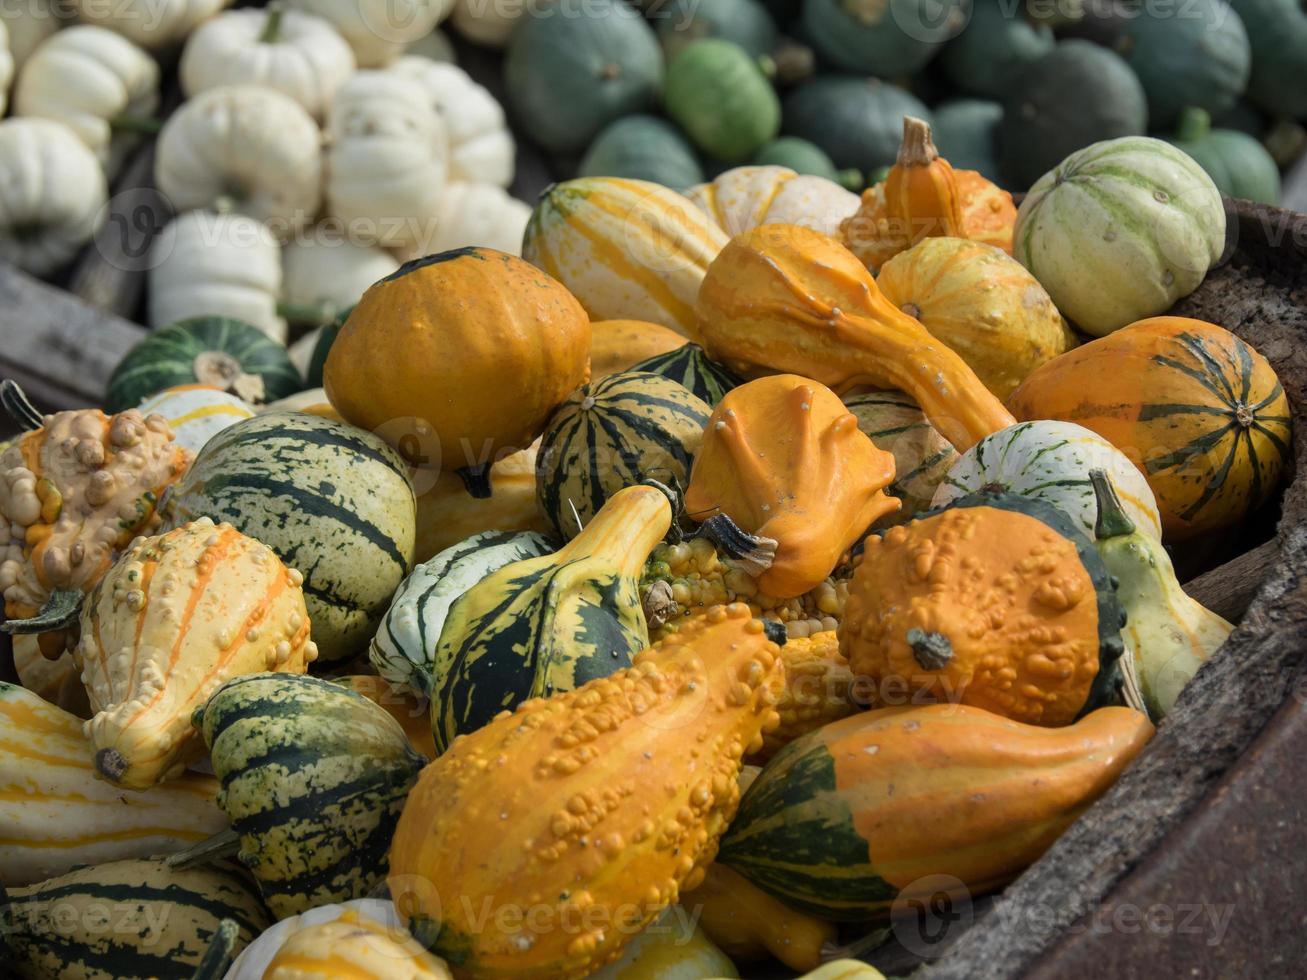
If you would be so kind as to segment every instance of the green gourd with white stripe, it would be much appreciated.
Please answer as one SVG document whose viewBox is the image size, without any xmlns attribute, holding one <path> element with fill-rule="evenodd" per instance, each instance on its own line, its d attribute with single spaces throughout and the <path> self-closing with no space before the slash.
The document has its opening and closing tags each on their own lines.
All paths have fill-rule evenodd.
<svg viewBox="0 0 1307 980">
<path fill-rule="evenodd" d="M 427 760 L 412 747 L 397 721 L 383 708 L 354 691 L 325 679 L 280 672 L 242 676 L 222 686 L 194 719 L 210 749 L 213 767 L 223 787 L 218 801 L 231 822 L 231 830 L 175 858 L 185 863 L 213 854 L 235 851 L 257 880 L 265 901 L 278 920 L 324 904 L 367 896 L 385 877 L 391 837 L 408 792 Z"/>
<path fill-rule="evenodd" d="M 714 407 L 730 391 L 744 382 L 718 363 L 710 359 L 698 344 L 685 344 L 669 352 L 652 356 L 631 366 L 628 371 L 658 374 L 677 382 L 710 407 Z"/>
<path fill-rule="evenodd" d="M 368 659 L 383 678 L 429 696 L 432 682 L 434 652 L 450 607 L 468 589 L 507 564 L 552 553 L 556 544 L 538 532 L 487 531 L 470 537 L 448 548 L 416 567 L 399 589 L 370 646 Z"/>
<path fill-rule="evenodd" d="M 858 426 L 878 448 L 890 452 L 895 458 L 895 478 L 886 489 L 886 494 L 901 499 L 901 510 L 882 518 L 878 526 L 904 523 L 919 512 L 929 509 L 933 495 L 958 457 L 957 449 L 934 428 L 911 396 L 896 390 L 880 390 L 846 396 L 844 403 L 857 420 Z"/>
<path fill-rule="evenodd" d="M 0 973 L 29 980 L 190 980 L 223 919 L 232 920 L 239 929 L 234 947 L 241 950 L 272 923 L 253 883 L 240 870 L 226 865 L 185 869 L 169 867 L 164 859 L 141 859 L 87 866 L 31 886 L 0 891 L 5 925 L 0 934 Z"/>
<path fill-rule="evenodd" d="M 537 497 L 541 509 L 564 540 L 577 534 L 617 490 L 651 479 L 669 486 L 684 486 L 711 412 L 710 406 L 679 383 L 657 374 L 628 371 L 614 374 L 578 389 L 553 415 L 544 434 L 538 456 Z"/>
<path fill-rule="evenodd" d="M 280 413 L 256 417 L 226 428 L 207 443 L 186 476 L 173 487 L 163 503 L 164 522 L 171 528 L 205 515 L 228 523 L 269 546 L 283 561 L 303 572 L 305 600 L 320 658 L 325 662 L 347 658 L 364 650 L 397 587 L 411 569 L 415 531 L 415 495 L 408 471 L 401 457 L 378 437 L 342 422 L 308 414 Z"/>
<path fill-rule="evenodd" d="M 577 537 L 555 553 L 506 565 L 464 593 L 449 609 L 434 656 L 431 695 L 432 729 L 437 750 L 443 752 L 457 736 L 481 728 L 503 710 L 510 710 L 529 699 L 575 689 L 586 682 L 630 666 L 632 657 L 649 644 L 647 626 L 639 595 L 639 577 L 651 551 L 670 529 L 673 508 L 666 492 L 651 486 L 633 486 L 614 494 Z"/>
</svg>

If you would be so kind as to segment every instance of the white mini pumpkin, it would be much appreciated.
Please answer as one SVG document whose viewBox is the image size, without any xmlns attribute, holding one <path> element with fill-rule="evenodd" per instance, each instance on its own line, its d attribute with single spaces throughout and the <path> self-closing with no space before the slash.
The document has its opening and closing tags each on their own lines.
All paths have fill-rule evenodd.
<svg viewBox="0 0 1307 980">
<path fill-rule="evenodd" d="M 339 90 L 329 116 L 329 139 L 327 197 L 330 214 L 344 223 L 350 238 L 400 248 L 416 245 L 429 234 L 447 178 L 448 143 L 442 122 L 417 82 L 388 71 L 360 71 Z"/>
<path fill-rule="evenodd" d="M 211 437 L 227 427 L 256 414 L 253 406 L 238 396 L 209 385 L 191 384 L 169 388 L 144 400 L 138 408 L 143 415 L 159 414 L 167 420 L 175 436 L 175 443 L 197 454 Z"/>
<path fill-rule="evenodd" d="M 405 261 L 426 255 L 468 246 L 488 247 L 514 255 L 520 255 L 526 227 L 531 217 L 531 208 L 494 184 L 456 182 L 448 184 L 440 200 L 433 229 L 429 235 L 414 247 L 397 250 L 397 254 Z"/>
<path fill-rule="evenodd" d="M 424 57 L 407 55 L 397 60 L 389 69 L 416 81 L 431 100 L 434 108 L 443 121 L 450 143 L 450 179 L 456 181 L 475 181 L 507 187 L 513 181 L 515 161 L 515 144 L 501 106 L 487 89 L 476 82 L 457 65 L 433 61 Z"/>
<path fill-rule="evenodd" d="M 304 107 L 315 119 L 323 120 L 337 89 L 356 71 L 353 51 L 332 25 L 323 18 L 273 4 L 266 9 L 244 9 L 226 12 L 200 26 L 188 39 L 179 67 L 182 88 L 188 96 L 224 85 L 250 83 L 283 92 Z"/>
<path fill-rule="evenodd" d="M 35 118 L 11 118 L 0 122 L 0 258 L 36 275 L 47 275 L 71 259 L 82 246 L 91 240 L 104 220 L 107 188 L 104 172 L 94 155 L 67 126 L 51 120 Z"/>
<path fill-rule="evenodd" d="M 481 45 L 494 48 L 502 48 L 506 45 L 517 22 L 531 7 L 531 0 L 457 0 L 452 15 L 452 23 L 462 36 Z"/>
<path fill-rule="evenodd" d="M 150 50 L 160 49 L 185 39 L 197 26 L 229 5 L 233 0 L 71 0 L 81 21 L 107 28 Z"/>
<path fill-rule="evenodd" d="M 314 120 L 299 103 L 278 91 L 251 85 L 234 85 L 210 89 L 185 102 L 166 122 L 158 141 L 155 164 L 155 183 L 178 213 L 194 209 L 229 207 L 273 225 L 279 237 L 286 237 L 315 218 L 321 200 L 322 180 L 321 134 Z"/>
<path fill-rule="evenodd" d="M 7 30 L 8 40 L 7 48 L 12 58 L 14 71 L 20 71 L 26 60 L 39 44 L 66 25 L 66 12 L 60 0 L 24 0 L 20 3 L 0 4 L 0 30 Z"/>
<path fill-rule="evenodd" d="M 858 210 L 860 197 L 824 177 L 798 174 L 789 168 L 768 165 L 735 167 L 722 173 L 712 182 L 698 185 L 688 190 L 685 195 L 710 215 L 731 237 L 763 224 L 797 224 L 831 235 L 838 235 L 840 223 Z"/>
<path fill-rule="evenodd" d="M 113 31 L 91 25 L 76 25 L 56 33 L 39 45 L 26 61 L 18 77 L 14 94 L 15 115 L 49 118 L 64 123 L 92 150 L 110 175 L 116 172 L 126 152 L 139 141 L 140 135 L 124 125 L 123 120 L 151 120 L 159 104 L 159 67 L 154 58 L 134 43 Z"/>
<path fill-rule="evenodd" d="M 149 316 L 151 325 L 159 328 L 190 317 L 208 315 L 225 316 L 251 323 L 273 339 L 285 342 L 288 327 L 276 310 L 281 288 L 280 246 L 266 227 L 258 221 L 243 214 L 190 211 L 179 216 L 163 229 L 152 245 L 149 285 Z"/>
<path fill-rule="evenodd" d="M 0 20 L 0 117 L 4 116 L 7 106 L 9 87 L 14 75 L 14 58 L 10 51 L 8 31 L 4 20 Z"/>
<path fill-rule="evenodd" d="M 453 0 L 294 0 L 291 5 L 330 21 L 353 49 L 358 65 L 365 68 L 383 67 L 398 58 L 407 45 L 426 36 L 451 12 Z"/>
<path fill-rule="evenodd" d="M 319 225 L 285 245 L 282 251 L 282 302 L 297 307 L 320 308 L 328 318 L 355 304 L 366 289 L 398 268 L 400 264 L 392 255 L 380 247 L 361 244 L 334 232 L 329 225 Z"/>
</svg>

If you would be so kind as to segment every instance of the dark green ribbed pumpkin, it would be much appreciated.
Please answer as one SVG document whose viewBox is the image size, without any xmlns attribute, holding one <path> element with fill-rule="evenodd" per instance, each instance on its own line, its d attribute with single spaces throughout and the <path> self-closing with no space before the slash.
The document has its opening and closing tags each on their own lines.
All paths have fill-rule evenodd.
<svg viewBox="0 0 1307 980">
<path fill-rule="evenodd" d="M 304 385 L 283 344 L 278 343 L 250 324 L 230 318 L 208 316 L 189 319 L 152 332 L 126 354 L 112 373 L 105 395 L 105 410 L 113 414 L 137 406 L 141 401 L 170 387 L 202 383 L 225 388 L 255 404 L 275 401 L 300 391 Z"/>
<path fill-rule="evenodd" d="M 1251 45 L 1252 65 L 1248 88 L 1248 98 L 1269 115 L 1302 119 L 1307 117 L 1307 20 L 1307 8 L 1298 0 L 1231 0 L 1231 5 L 1242 20 Z"/>
<path fill-rule="evenodd" d="M 1203 109 L 1189 108 L 1182 113 L 1176 133 L 1167 140 L 1195 159 L 1211 178 L 1223 195 L 1274 205 L 1278 203 L 1280 191 L 1280 175 L 1274 159 L 1257 139 L 1238 130 L 1212 128 L 1208 114 Z"/>
<path fill-rule="evenodd" d="M 688 44 L 669 64 L 664 99 L 666 110 L 698 147 L 720 161 L 743 161 L 776 136 L 780 125 L 781 109 L 775 91 L 753 58 L 739 46 L 725 40 L 705 39 Z"/>
<path fill-rule="evenodd" d="M 841 69 L 884 78 L 893 78 L 914 72 L 923 67 L 966 23 L 967 5 L 965 0 L 894 0 L 879 5 L 847 0 L 803 0 L 801 21 L 805 38 L 812 43 L 824 60 Z"/>
<path fill-rule="evenodd" d="M 955 169 L 975 170 L 994 182 L 1000 181 L 1000 167 L 998 153 L 998 136 L 1003 116 L 1003 107 L 999 103 L 976 99 L 959 99 L 934 106 L 934 124 L 932 128 L 935 145 Z"/>
<path fill-rule="evenodd" d="M 878 79 L 838 75 L 818 76 L 796 88 L 786 97 L 783 106 L 783 132 L 812 141 L 828 155 L 837 167 L 857 169 L 868 176 L 880 167 L 893 165 L 902 139 L 903 115 L 909 115 L 931 122 L 931 113 L 925 104 L 908 92 Z"/>
<path fill-rule="evenodd" d="M 239 868 L 225 865 L 187 869 L 170 868 L 163 859 L 140 859 L 84 867 L 31 886 L 0 891 L 0 903 L 7 897 L 0 937 L 0 975 L 43 980 L 77 977 L 89 980 L 191 980 L 223 918 L 233 921 L 239 929 L 234 946 L 239 952 L 272 923 L 255 886 Z"/>
<path fill-rule="evenodd" d="M 756 60 L 770 55 L 776 46 L 777 30 L 770 13 L 756 0 L 712 0 L 706 3 L 701 0 L 672 0 L 672 2 L 656 4 L 650 14 L 667 57 L 671 59 L 690 43 L 703 38 L 717 38 L 737 44 Z"/>
<path fill-rule="evenodd" d="M 618 177 L 651 181 L 681 191 L 703 181 L 704 175 L 693 148 L 677 128 L 664 119 L 647 115 L 633 115 L 612 122 L 600 132 L 585 154 L 578 169 L 578 175 L 584 177 Z"/>
<path fill-rule="evenodd" d="M 686 344 L 671 351 L 653 356 L 632 366 L 629 371 L 657 374 L 676 382 L 712 408 L 731 390 L 744 382 L 722 366 L 710 359 L 699 345 Z"/>
<path fill-rule="evenodd" d="M 218 799 L 239 842 L 239 858 L 257 879 L 265 902 L 279 920 L 321 905 L 367 896 L 386 878 L 388 849 L 405 799 L 426 761 L 410 744 L 399 724 L 385 709 L 352 690 L 323 679 L 285 672 L 241 676 L 222 685 L 193 719 L 210 750 L 213 768 L 223 787 Z"/>
<path fill-rule="evenodd" d="M 659 374 L 640 371 L 623 371 L 580 388 L 556 411 L 543 435 L 537 464 L 537 498 L 542 510 L 565 541 L 579 533 L 578 521 L 587 525 L 611 495 L 623 488 L 652 479 L 669 486 L 684 486 L 712 408 L 683 385 Z"/>
<path fill-rule="evenodd" d="M 398 454 L 378 437 L 342 422 L 303 413 L 279 412 L 244 420 L 220 432 L 205 445 L 188 472 L 168 493 L 160 507 L 167 527 L 175 527 L 204 515 L 228 523 L 271 548 L 285 563 L 304 574 L 303 588 L 314 639 L 324 662 L 342 659 L 363 652 L 395 590 L 411 568 L 415 536 L 415 494 L 406 466 Z"/>
<path fill-rule="evenodd" d="M 323 370 L 328 354 L 341 328 L 353 310 L 353 306 L 341 311 L 331 322 L 324 325 L 320 329 L 310 357 L 305 376 L 306 389 L 323 388 Z"/>
<path fill-rule="evenodd" d="M 999 100 L 1009 94 L 1021 70 L 1029 63 L 1037 60 L 1052 50 L 1056 42 L 1049 26 L 1033 22 L 1025 16 L 1023 7 L 1003 0 L 974 0 L 969 21 L 957 36 L 946 45 L 939 59 L 945 75 L 960 91 Z"/>
</svg>

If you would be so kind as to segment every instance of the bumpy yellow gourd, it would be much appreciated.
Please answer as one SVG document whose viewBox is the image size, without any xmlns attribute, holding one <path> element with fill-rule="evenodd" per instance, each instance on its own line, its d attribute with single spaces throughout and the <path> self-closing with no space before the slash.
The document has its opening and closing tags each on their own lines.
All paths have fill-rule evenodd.
<svg viewBox="0 0 1307 980">
<path fill-rule="evenodd" d="M 832 629 L 817 632 L 805 637 L 791 637 L 782 649 L 786 683 L 776 705 L 781 724 L 773 731 L 765 734 L 762 751 L 750 757 L 750 761 L 764 762 L 793 740 L 826 724 L 851 715 L 865 707 L 870 695 L 861 689 L 847 661 L 840 651 L 837 632 Z"/>
</svg>

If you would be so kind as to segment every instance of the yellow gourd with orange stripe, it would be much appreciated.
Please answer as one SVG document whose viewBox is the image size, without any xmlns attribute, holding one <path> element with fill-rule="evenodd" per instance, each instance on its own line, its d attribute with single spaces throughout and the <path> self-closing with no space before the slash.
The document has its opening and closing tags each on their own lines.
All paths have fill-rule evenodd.
<svg viewBox="0 0 1307 980">
<path fill-rule="evenodd" d="M 302 673 L 316 657 L 298 571 L 286 567 L 268 547 L 226 525 L 202 518 L 159 536 L 139 539 L 88 596 L 81 615 L 81 640 L 75 650 L 95 715 L 87 725 L 97 772 L 122 788 L 144 789 L 164 779 L 180 777 L 186 763 L 202 754 L 203 746 L 191 724 L 191 715 L 226 679 L 266 670 Z"/>
<path fill-rule="evenodd" d="M 430 954 L 410 936 L 406 935 L 351 910 L 339 919 L 309 927 L 292 933 L 275 955 L 263 974 L 263 980 L 341 980 L 450 980 L 452 975 L 442 960 Z"/>
<path fill-rule="evenodd" d="M 523 257 L 567 286 L 594 320 L 623 319 L 645 320 L 668 326 L 692 339 L 696 337 L 694 303 L 708 266 L 728 241 L 726 233 L 692 201 L 672 190 L 651 182 L 621 178 L 589 177 L 555 184 L 538 201 L 524 237 Z"/>
<path fill-rule="evenodd" d="M 244 419 L 253 417 L 255 413 L 253 406 L 237 396 L 210 385 L 192 384 L 169 388 L 145 400 L 139 408 L 143 415 L 158 414 L 166 418 L 178 444 L 196 454 L 212 436 L 226 427 Z"/>
</svg>

